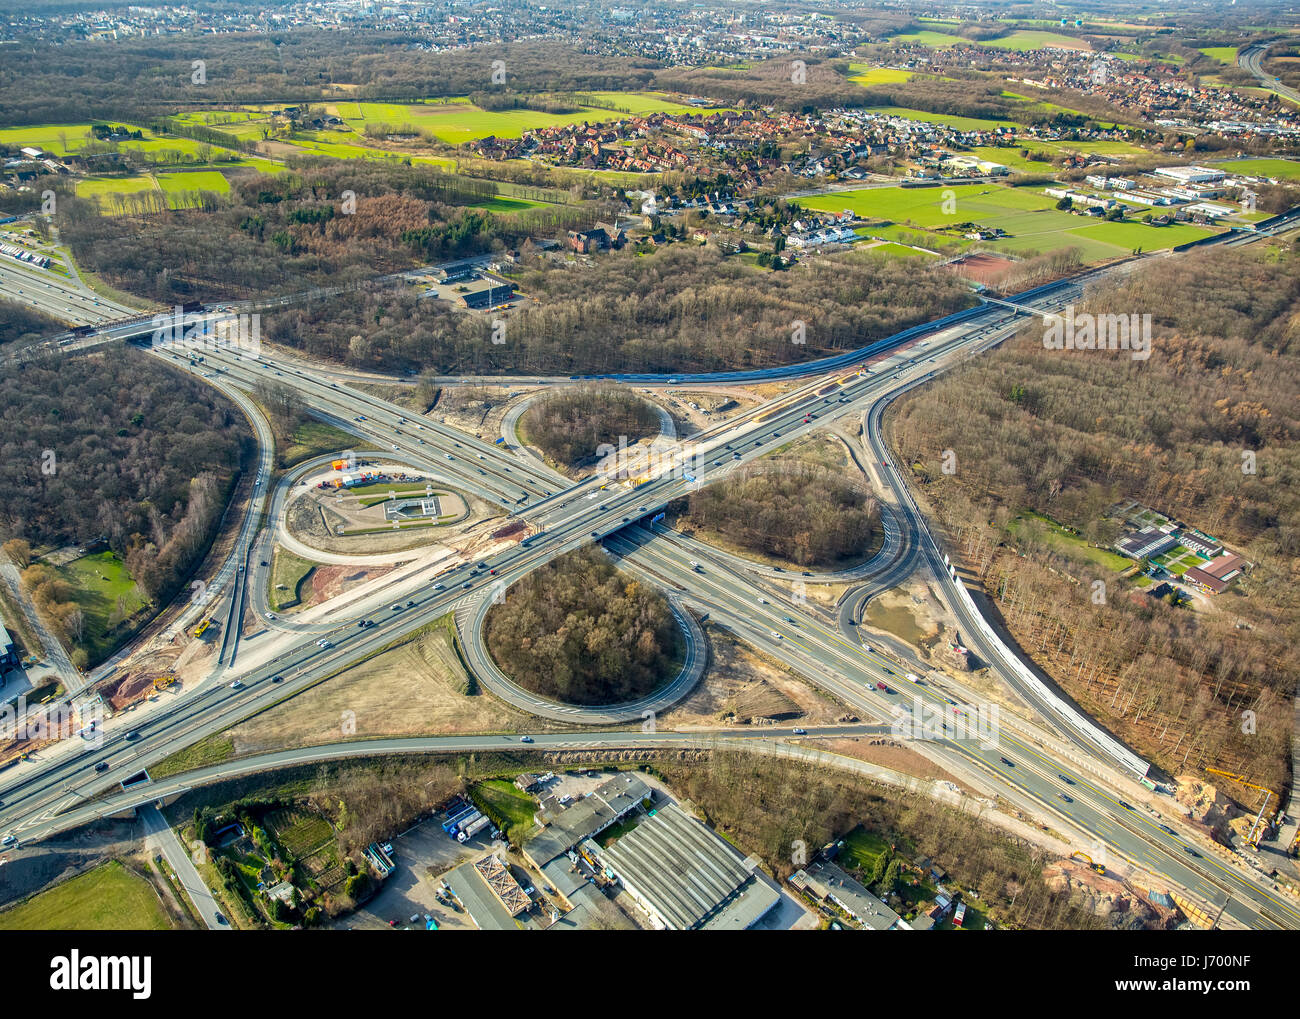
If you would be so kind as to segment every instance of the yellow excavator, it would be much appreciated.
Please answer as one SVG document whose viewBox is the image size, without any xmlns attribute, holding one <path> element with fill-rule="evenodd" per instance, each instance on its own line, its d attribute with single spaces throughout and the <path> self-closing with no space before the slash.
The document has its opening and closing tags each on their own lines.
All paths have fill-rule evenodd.
<svg viewBox="0 0 1300 1019">
<path fill-rule="evenodd" d="M 1077 858 L 1087 863 L 1089 867 L 1097 873 L 1103 875 L 1107 872 L 1105 866 L 1094 862 L 1091 857 L 1084 853 L 1077 851 L 1071 854 L 1071 859 Z"/>
</svg>

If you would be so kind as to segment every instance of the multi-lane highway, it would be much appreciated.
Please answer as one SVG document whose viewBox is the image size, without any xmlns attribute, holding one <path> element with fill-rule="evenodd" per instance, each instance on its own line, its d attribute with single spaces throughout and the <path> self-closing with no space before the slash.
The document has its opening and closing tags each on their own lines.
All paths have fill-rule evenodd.
<svg viewBox="0 0 1300 1019">
<path fill-rule="evenodd" d="M 899 673 L 896 661 L 805 610 L 775 571 L 757 570 L 731 556 L 712 554 L 705 563 L 699 544 L 639 526 L 670 501 L 847 414 L 866 415 L 868 448 L 897 499 L 889 556 L 879 559 L 877 582 L 896 581 L 920 554 L 944 584 L 966 640 L 1055 729 L 1078 736 L 1020 673 L 996 637 L 977 644 L 981 621 L 973 616 L 879 436 L 879 415 L 886 402 L 957 360 L 1000 341 L 1018 325 L 1012 308 L 988 303 L 924 330 L 908 331 L 898 342 L 919 341 L 907 351 L 893 351 L 898 343 L 873 345 L 869 370 L 863 352 L 786 373 L 814 380 L 695 437 L 688 455 L 633 489 L 596 477 L 572 486 L 535 461 L 408 412 L 302 367 L 229 349 L 159 350 L 228 392 L 252 392 L 263 382 L 292 386 L 318 415 L 504 509 L 528 526 L 528 538 L 472 564 L 467 562 L 393 586 L 393 608 L 365 628 L 351 618 L 306 633 L 268 628 L 250 665 L 233 666 L 254 531 L 263 518 L 264 478 L 247 515 L 225 579 L 232 579 L 227 651 L 218 678 L 154 711 L 132 731 L 113 725 L 101 746 L 82 746 L 23 766 L 1 791 L 0 826 L 27 839 L 80 824 L 77 804 L 134 772 L 343 667 L 450 611 L 465 624 L 467 654 L 487 683 L 500 680 L 481 656 L 481 624 L 486 598 L 554 557 L 593 541 L 602 541 L 631 568 L 667 586 L 671 594 L 740 634 L 865 715 L 905 722 L 913 711 L 942 717 L 963 709 L 929 681 Z M 1263 882 L 1206 858 L 1170 827 L 1125 804 L 1113 791 L 1125 781 L 1092 764 L 1076 768 L 1065 761 L 1106 752 L 1095 740 L 1079 739 L 1072 753 L 1044 750 L 1050 740 L 1020 726 L 1001 729 L 996 740 L 926 739 L 923 751 L 1023 808 L 1048 816 L 1212 903 L 1232 894 L 1228 915 L 1263 926 L 1300 926 L 1300 912 Z M 688 668 L 656 702 L 592 710 L 525 700 L 520 706 L 576 722 L 614 722 L 661 710 L 694 681 Z M 1080 298 L 1078 283 L 1065 282 L 1020 296 L 1016 304 L 1042 312 Z M 735 381 L 733 372 L 720 377 L 643 378 L 659 384 Z M 586 732 L 568 739 L 594 746 L 601 735 Z M 141 334 L 141 326 L 110 329 L 118 338 Z M 524 693 L 508 683 L 495 690 L 510 700 Z M 256 423 L 261 413 L 244 397 L 240 403 Z M 691 632 L 687 664 L 699 638 Z M 266 458 L 270 442 L 258 427 Z"/>
</svg>

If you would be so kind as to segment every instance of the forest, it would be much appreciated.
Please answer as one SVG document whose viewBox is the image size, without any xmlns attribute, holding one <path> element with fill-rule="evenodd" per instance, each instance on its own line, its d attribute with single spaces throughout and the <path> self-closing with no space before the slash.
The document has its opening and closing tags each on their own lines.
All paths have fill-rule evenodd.
<svg viewBox="0 0 1300 1019">
<path fill-rule="evenodd" d="M 12 301 L 0 300 L 0 347 L 12 344 L 22 346 L 63 331 L 64 327 L 62 323 L 34 309 L 29 309 Z"/>
<path fill-rule="evenodd" d="M 60 229 L 79 262 L 126 291 L 170 305 L 181 300 L 247 299 L 323 286 L 356 283 L 432 260 L 474 254 L 521 239 L 530 229 L 588 226 L 601 214 L 598 208 L 560 206 L 531 211 L 533 218 L 497 216 L 464 206 L 493 197 L 496 185 L 446 173 L 434 167 L 354 160 L 333 162 L 272 176 L 255 175 L 234 179 L 228 197 L 211 196 L 201 207 L 156 215 L 100 215 L 92 202 L 65 195 L 60 201 Z M 345 190 L 356 196 L 351 212 L 342 210 Z M 123 211 L 146 213 L 157 210 L 131 208 L 132 196 L 125 196 Z"/>
<path fill-rule="evenodd" d="M 1017 639 L 1084 708 L 1173 773 L 1215 765 L 1275 788 L 1285 783 L 1297 667 L 1294 648 L 1300 637 L 1300 344 L 1300 251 L 1276 244 L 1194 253 L 1152 265 L 1078 311 L 1152 314 L 1153 350 L 1146 362 L 1102 352 L 1044 350 L 1042 326 L 905 397 L 886 418 L 894 445 L 943 521 L 962 562 L 977 572 Z M 1088 543 L 1105 548 L 1120 532 L 1110 507 L 1133 499 L 1218 538 L 1253 564 L 1246 577 L 1204 611 L 1175 608 L 1140 595 L 1085 554 L 1070 556 L 1046 530 L 1016 520 L 1028 510 L 1073 529 Z M 1087 597 L 1099 579 L 1111 592 L 1099 606 Z M 1258 731 L 1243 734 L 1242 711 L 1256 712 Z M 946 450 L 956 473 L 939 469 Z"/>
<path fill-rule="evenodd" d="M 504 602 L 491 608 L 486 623 L 485 645 L 502 671 L 519 685 L 541 695 L 568 703 L 591 705 L 612 704 L 641 699 L 674 675 L 684 639 L 664 597 L 656 590 L 619 572 L 599 548 L 586 548 L 552 561 L 527 575 L 508 590 Z"/>
<path fill-rule="evenodd" d="M 856 348 L 907 327 L 966 307 L 974 299 L 961 278 L 940 268 L 880 259 L 863 252 L 824 256 L 791 272 L 769 272 L 705 247 L 674 245 L 641 257 L 628 250 L 604 254 L 589 267 L 560 266 L 542 258 L 524 259 L 514 278 L 532 299 L 508 317 L 504 345 L 491 343 L 491 319 L 451 312 L 437 302 L 389 292 L 318 301 L 266 316 L 264 326 L 273 340 L 317 356 L 357 367 L 395 371 L 428 370 L 436 374 L 467 373 L 576 374 L 616 372 L 695 372 L 781 365 Z M 802 345 L 792 342 L 794 322 L 805 322 Z"/>
<path fill-rule="evenodd" d="M 677 519 L 679 529 L 719 536 L 729 545 L 803 566 L 835 567 L 862 556 L 870 547 L 879 516 L 876 502 L 861 488 L 823 467 L 796 462 L 752 468 L 692 493 L 687 499 L 687 511 Z"/>
<path fill-rule="evenodd" d="M 521 424 L 530 445 L 534 445 L 555 462 L 572 468 L 594 464 L 598 458 L 598 446 L 607 445 L 619 448 L 621 436 L 629 446 L 641 439 L 659 434 L 659 418 L 653 407 L 635 395 L 611 386 L 590 386 L 580 389 L 557 392 L 535 401 L 524 416 Z"/>
<path fill-rule="evenodd" d="M 144 596 L 159 605 L 169 599 L 204 555 L 213 538 L 251 434 L 240 412 L 210 387 L 171 369 L 144 353 L 125 346 L 101 355 L 24 363 L 0 374 L 0 459 L 6 481 L 0 488 L 0 538 L 22 539 L 37 547 L 89 543 L 100 537 L 119 555 Z"/>
</svg>

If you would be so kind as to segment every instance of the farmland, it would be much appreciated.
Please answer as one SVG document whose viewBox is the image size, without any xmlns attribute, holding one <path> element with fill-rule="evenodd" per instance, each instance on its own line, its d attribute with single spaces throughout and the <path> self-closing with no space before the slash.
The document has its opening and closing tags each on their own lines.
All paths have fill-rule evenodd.
<svg viewBox="0 0 1300 1019">
<path fill-rule="evenodd" d="M 1055 209 L 1055 200 L 1036 190 L 1007 188 L 993 185 L 957 185 L 949 187 L 883 188 L 846 191 L 800 199 L 800 204 L 811 210 L 837 212 L 847 209 L 860 217 L 926 230 L 937 230 L 967 221 L 1006 231 L 1009 237 L 980 243 L 983 247 L 1015 254 L 1041 253 L 1071 247 L 1079 248 L 1084 261 L 1095 261 L 1127 254 L 1136 248 L 1159 250 L 1208 236 L 1215 231 L 1180 224 L 1157 228 L 1138 222 L 1098 222 Z M 890 231 L 872 228 L 870 233 L 890 239 Z M 953 198 L 951 214 L 944 211 L 947 197 Z M 942 238 L 951 242 L 951 234 Z"/>
</svg>

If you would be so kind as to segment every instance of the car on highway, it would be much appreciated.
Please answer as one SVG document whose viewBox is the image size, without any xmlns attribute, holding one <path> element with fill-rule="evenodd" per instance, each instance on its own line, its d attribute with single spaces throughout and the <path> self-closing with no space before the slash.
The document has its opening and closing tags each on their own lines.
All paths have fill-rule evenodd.
<svg viewBox="0 0 1300 1019">
<path fill-rule="evenodd" d="M 131 731 L 126 734 L 125 738 L 129 741 L 133 741 L 139 738 L 139 733 L 136 731 Z"/>
<path fill-rule="evenodd" d="M 244 685 L 241 680 L 237 679 L 230 684 L 230 688 L 236 690 L 242 689 Z"/>
<path fill-rule="evenodd" d="M 17 845 L 17 839 L 14 835 L 10 834 L 9 835 L 5 835 L 3 839 L 0 839 L 0 845 L 9 846 Z"/>
<path fill-rule="evenodd" d="M 599 532 L 597 531 L 590 532 L 592 538 L 598 538 L 599 536 Z"/>
<path fill-rule="evenodd" d="M 463 589 L 468 589 L 472 587 L 471 583 L 467 581 L 461 585 Z"/>
<path fill-rule="evenodd" d="M 101 773 L 108 770 L 109 766 L 107 762 L 101 761 L 94 766 L 94 770 Z"/>
<path fill-rule="evenodd" d="M 1067 803 L 1072 803 L 1073 801 L 1072 797 L 1063 792 L 1058 792 L 1057 797 Z"/>
<path fill-rule="evenodd" d="M 1120 806 L 1129 811 L 1134 811 L 1135 808 L 1130 804 L 1123 800 L 1119 801 Z"/>
<path fill-rule="evenodd" d="M 414 600 L 409 600 L 405 603 L 407 607 L 414 607 L 416 603 L 415 602 Z"/>
<path fill-rule="evenodd" d="M 440 583 L 433 584 L 433 590 L 440 591 L 445 589 L 444 585 Z"/>
<path fill-rule="evenodd" d="M 1075 781 L 1062 774 L 1058 774 L 1058 779 L 1070 785 L 1074 785 Z"/>
<path fill-rule="evenodd" d="M 277 618 L 276 614 L 271 612 L 264 613 L 267 620 L 276 620 Z"/>
<path fill-rule="evenodd" d="M 276 675 L 272 677 L 271 682 L 274 684 L 278 684 L 283 682 L 284 678 L 282 675 Z"/>
<path fill-rule="evenodd" d="M 1185 853 L 1195 858 L 1200 858 L 1201 854 L 1190 846 L 1184 844 L 1183 849 Z"/>
<path fill-rule="evenodd" d="M 795 727 L 792 731 L 792 735 L 802 736 L 807 735 L 806 729 L 799 727 Z"/>
<path fill-rule="evenodd" d="M 525 735 L 520 738 L 520 743 L 534 743 L 533 737 Z"/>
<path fill-rule="evenodd" d="M 223 926 L 228 924 L 227 920 L 222 913 L 218 912 L 214 912 L 214 919 L 218 924 Z"/>
<path fill-rule="evenodd" d="M 1178 834 L 1170 827 L 1162 823 L 1157 826 L 1167 834 L 1174 835 Z"/>
<path fill-rule="evenodd" d="M 777 631 L 773 630 L 769 630 L 769 634 L 775 639 L 782 639 L 782 635 Z"/>
<path fill-rule="evenodd" d="M 1014 763 L 1004 756 L 1000 757 L 1001 763 L 1009 767 L 1015 767 Z"/>
</svg>

